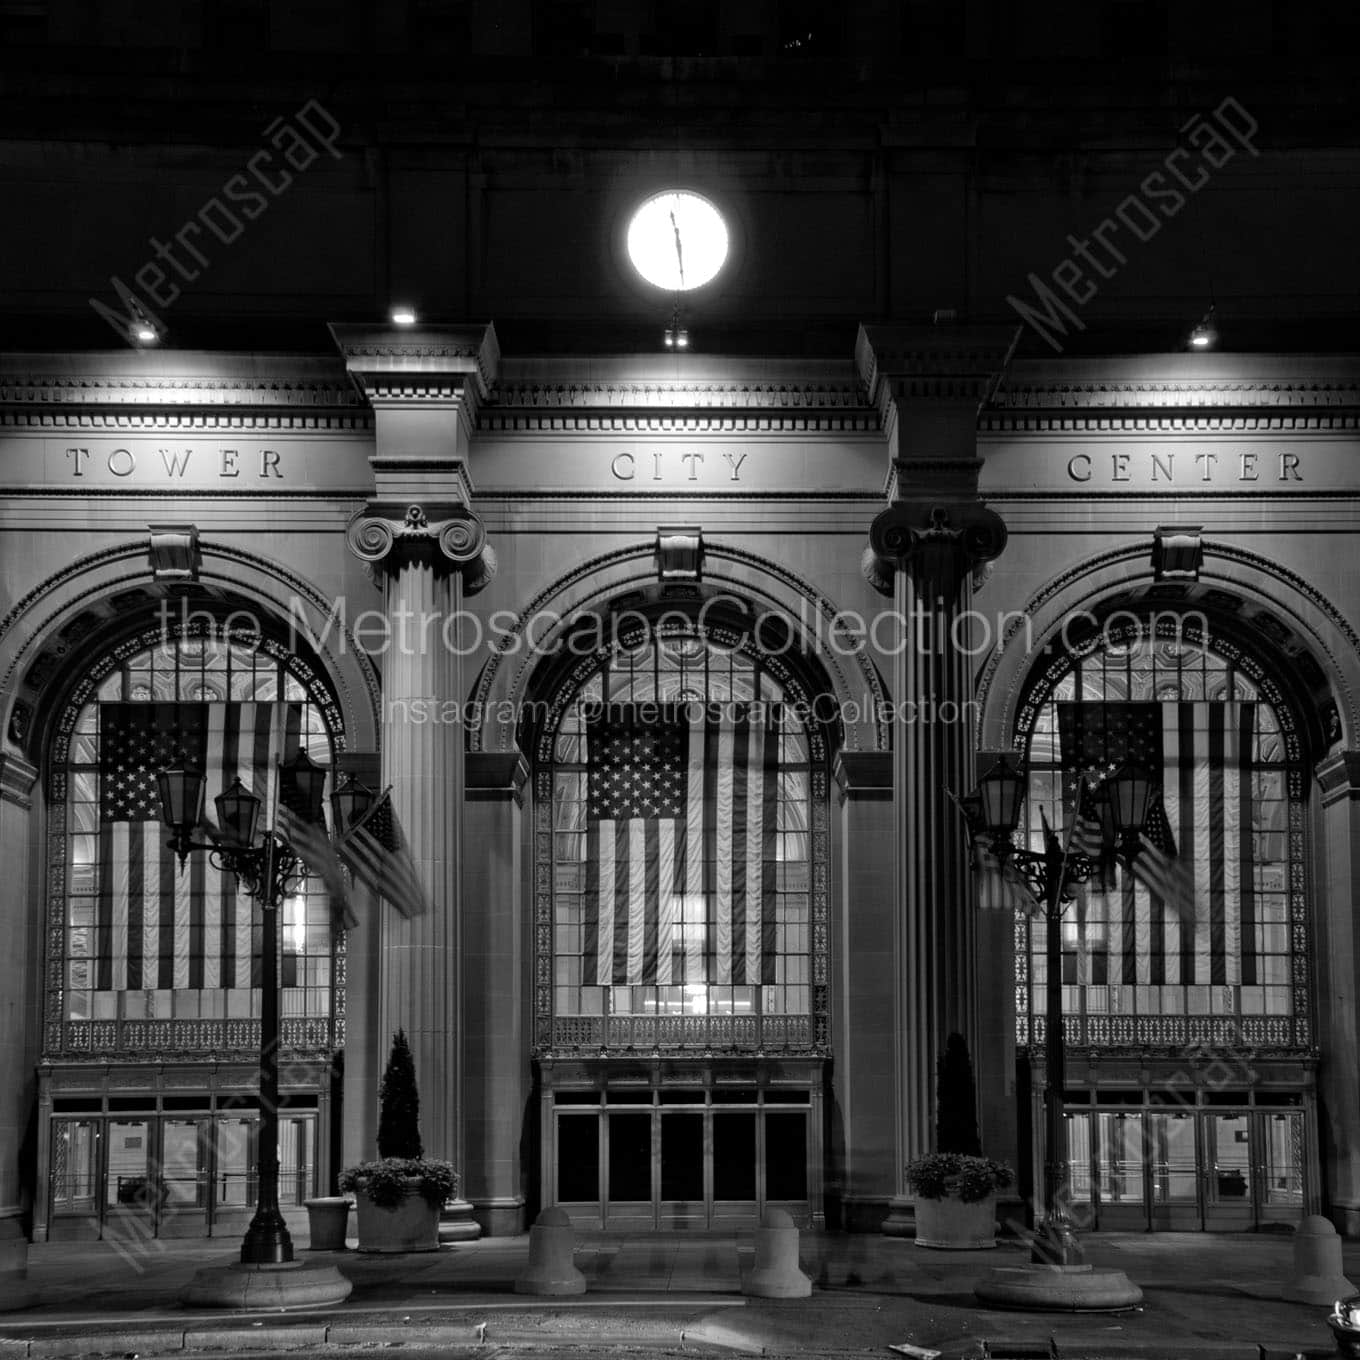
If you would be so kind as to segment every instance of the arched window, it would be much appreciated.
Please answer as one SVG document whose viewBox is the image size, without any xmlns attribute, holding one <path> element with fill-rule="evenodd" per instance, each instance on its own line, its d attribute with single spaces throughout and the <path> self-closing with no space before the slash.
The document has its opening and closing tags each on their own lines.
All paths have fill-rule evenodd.
<svg viewBox="0 0 1360 1360">
<path fill-rule="evenodd" d="M 629 640 L 580 668 L 560 692 L 542 747 L 548 768 L 539 770 L 540 817 L 551 822 L 551 846 L 542 841 L 539 919 L 551 911 L 551 929 L 538 935 L 539 1048 L 655 1047 L 812 1049 L 826 1040 L 825 756 L 820 727 L 807 723 L 798 681 L 777 661 L 674 625 L 668 628 Z"/>
<path fill-rule="evenodd" d="M 1206 636 L 1187 617 L 1103 632 L 1100 642 L 1055 662 L 1032 690 L 1020 725 L 1029 745 L 1029 796 L 1022 824 L 1034 849 L 1042 845 L 1041 810 L 1055 827 L 1070 824 L 1078 770 L 1108 769 L 1128 759 L 1151 769 L 1187 895 L 1179 908 L 1120 865 L 1079 889 L 1062 925 L 1065 1036 L 1069 1045 L 1175 1045 L 1236 1035 L 1253 1044 L 1308 1045 L 1310 1032 L 1303 834 L 1303 768 L 1297 722 L 1277 686 L 1252 657 L 1225 638 Z M 1017 924 L 1017 1025 L 1021 1043 L 1042 1038 L 1046 968 L 1043 922 L 1021 916 Z"/>
<path fill-rule="evenodd" d="M 100 656 L 74 688 L 59 720 L 50 774 L 53 892 L 49 905 L 49 968 L 46 991 L 47 1051 L 217 1050 L 251 1046 L 247 1030 L 231 1023 L 259 1016 L 260 912 L 231 876 L 213 868 L 205 853 L 192 853 L 182 868 L 167 847 L 154 774 L 177 758 L 190 760 L 206 773 L 205 807 L 236 776 L 262 800 L 261 826 L 272 825 L 276 765 L 304 749 L 317 763 L 330 765 L 340 728 L 337 706 L 309 666 L 269 639 L 230 635 L 205 627 L 149 629 Z M 332 1047 L 343 1042 L 337 1021 L 336 963 L 344 944 L 333 929 L 329 899 L 315 876 L 282 902 L 280 944 L 281 1011 L 289 1046 Z"/>
</svg>

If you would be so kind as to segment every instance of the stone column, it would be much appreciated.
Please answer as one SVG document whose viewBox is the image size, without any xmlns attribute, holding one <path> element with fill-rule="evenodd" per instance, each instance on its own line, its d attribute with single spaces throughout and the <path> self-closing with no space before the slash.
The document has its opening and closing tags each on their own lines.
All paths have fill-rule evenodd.
<svg viewBox="0 0 1360 1360">
<path fill-rule="evenodd" d="M 893 759 L 890 752 L 839 752 L 833 769 L 840 799 L 835 871 L 843 919 L 837 925 L 838 946 L 831 951 L 836 969 L 832 982 L 833 1046 L 837 1056 L 832 1075 L 834 1101 L 829 1120 L 829 1189 L 839 1188 L 839 1205 L 828 1203 L 828 1218 L 838 1208 L 840 1225 L 848 1231 L 877 1231 L 898 1180 L 896 1142 L 895 1008 L 899 988 L 894 956 L 894 881 L 897 832 L 893 794 Z"/>
<path fill-rule="evenodd" d="M 500 358 L 491 326 L 428 326 L 411 330 L 334 324 L 331 329 L 350 374 L 372 406 L 375 420 L 374 498 L 349 527 L 349 546 L 372 569 L 384 592 L 387 630 L 375 647 L 371 629 L 359 629 L 361 643 L 373 649 L 382 674 L 381 781 L 392 786 L 393 806 L 430 902 L 430 909 L 409 919 L 384 906 L 368 977 L 350 976 L 351 993 L 367 987 L 377 991 L 377 1024 L 366 1059 L 380 1072 L 396 1028 L 404 1027 L 411 1042 L 420 1094 L 422 1136 L 428 1155 L 447 1157 L 466 1174 L 461 968 L 464 769 L 464 710 L 476 638 L 462 627 L 464 599 L 490 581 L 496 565 L 481 522 L 470 509 L 474 492 L 467 466 L 478 404 L 488 395 Z"/>
<path fill-rule="evenodd" d="M 474 752 L 468 756 L 466 830 L 468 841 L 482 848 L 469 862 L 464 877 L 463 983 L 467 1000 L 466 1072 L 468 1180 L 463 1194 L 473 1203 L 475 1216 L 488 1235 L 512 1235 L 525 1231 L 525 1177 L 520 1144 L 531 1086 L 524 1031 L 527 912 L 523 900 L 523 802 L 529 768 L 521 753 L 514 751 Z"/>
<path fill-rule="evenodd" d="M 1360 900 L 1360 751 L 1339 751 L 1326 758 L 1316 769 L 1320 792 L 1322 838 L 1317 895 L 1320 907 L 1316 920 L 1316 955 L 1318 970 L 1318 1046 L 1325 1058 L 1318 1071 L 1318 1118 L 1324 1194 L 1334 1225 L 1348 1237 L 1360 1236 L 1360 937 L 1354 917 Z"/>
<path fill-rule="evenodd" d="M 485 528 L 471 512 L 458 503 L 393 504 L 376 501 L 349 528 L 350 549 L 380 570 L 384 586 L 387 624 L 382 651 L 383 693 L 381 769 L 383 785 L 391 787 L 393 809 L 429 900 L 424 909 L 405 916 L 390 908 L 382 915 L 379 1043 L 385 1048 L 398 1028 L 405 1029 L 412 1050 L 420 1094 L 422 1135 L 428 1154 L 463 1163 L 461 989 L 459 985 L 462 921 L 460 880 L 463 836 L 464 750 L 463 699 L 466 692 L 463 638 L 456 625 L 462 614 L 466 578 L 483 579 L 486 568 Z"/>
<path fill-rule="evenodd" d="M 34 1061 L 37 1035 L 35 946 L 30 923 L 42 918 L 41 892 L 31 901 L 28 886 L 31 845 L 31 793 L 38 771 L 16 754 L 0 754 L 0 854 L 5 866 L 5 892 L 0 897 L 0 920 L 5 947 L 0 957 L 0 1311 L 26 1307 L 34 1300 L 27 1279 L 27 1240 L 21 1225 L 23 1193 L 19 1177 L 20 1154 L 35 1093 Z"/>
<path fill-rule="evenodd" d="M 895 1033 L 898 1049 L 900 1154 L 903 1163 L 933 1148 L 935 1068 L 949 1031 L 976 1036 L 973 911 L 968 839 L 963 820 L 948 795 L 963 796 L 973 788 L 976 717 L 973 685 L 976 651 L 971 613 L 974 573 L 1003 550 L 1007 534 L 1001 518 L 975 501 L 896 500 L 875 519 L 869 537 L 875 565 L 891 570 L 896 626 L 891 692 L 897 709 L 893 741 L 897 868 L 896 957 L 900 963 Z"/>
</svg>

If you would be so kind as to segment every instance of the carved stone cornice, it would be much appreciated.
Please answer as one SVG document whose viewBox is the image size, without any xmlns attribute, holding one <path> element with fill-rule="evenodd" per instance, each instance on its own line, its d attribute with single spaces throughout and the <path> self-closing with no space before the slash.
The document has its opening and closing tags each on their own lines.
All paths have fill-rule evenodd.
<svg viewBox="0 0 1360 1360">
<path fill-rule="evenodd" d="M 842 749 L 837 751 L 833 761 L 833 777 L 837 785 L 842 802 L 853 797 L 891 799 L 893 787 L 893 759 L 891 751 L 850 751 Z"/>
<path fill-rule="evenodd" d="M 880 411 L 885 427 L 890 423 L 892 408 L 904 402 L 980 402 L 987 392 L 995 375 L 1002 369 L 1014 332 L 1013 326 L 861 326 L 855 345 L 855 363 L 870 400 Z"/>
<path fill-rule="evenodd" d="M 872 432 L 878 428 L 877 417 L 851 364 L 833 361 L 724 359 L 719 366 L 703 356 L 634 355 L 592 359 L 531 358 L 508 362 L 479 415 L 480 428 L 491 431 L 750 433 L 827 431 Z"/>
<path fill-rule="evenodd" d="M 462 573 L 465 593 L 472 594 L 486 585 L 496 573 L 496 559 L 493 549 L 487 544 L 484 523 L 462 504 L 436 502 L 400 506 L 392 503 L 372 502 L 348 524 L 347 543 L 353 553 L 376 570 L 394 573 L 412 562 L 427 561 L 440 571 Z"/>
<path fill-rule="evenodd" d="M 512 799 L 519 805 L 523 805 L 524 793 L 530 772 L 529 763 L 518 750 L 505 751 L 470 751 L 465 755 L 466 787 L 468 799 L 478 801 L 493 801 Z"/>
<path fill-rule="evenodd" d="M 493 324 L 426 326 L 407 331 L 362 325 L 332 324 L 330 329 L 354 384 L 374 407 L 461 403 L 468 407 L 470 417 L 487 395 L 499 367 L 500 351 Z"/>
<path fill-rule="evenodd" d="M 0 757 L 0 801 L 7 802 L 26 810 L 32 807 L 31 791 L 38 778 L 38 768 L 14 752 L 1 752 Z"/>
<path fill-rule="evenodd" d="M 976 501 L 938 502 L 915 500 L 896 500 L 876 516 L 870 528 L 870 540 L 861 562 L 864 577 L 880 592 L 891 595 L 895 571 L 906 570 L 936 577 L 943 583 L 961 577 L 964 572 L 975 572 L 1003 552 L 1009 533 L 1000 515 Z"/>
<path fill-rule="evenodd" d="M 1316 766 L 1315 771 L 1321 791 L 1322 806 L 1326 807 L 1344 799 L 1360 799 L 1360 751 L 1342 750 L 1331 754 Z"/>
<path fill-rule="evenodd" d="M 1360 429 L 1360 361 L 1348 356 L 1309 357 L 1262 355 L 1154 355 L 1080 360 L 1018 360 L 980 417 L 979 430 L 998 432 L 1040 432 L 1078 430 L 1158 433 L 1341 430 Z"/>
<path fill-rule="evenodd" d="M 0 355 L 0 429 L 78 429 L 86 433 L 161 433 L 330 430 L 365 431 L 372 419 L 334 358 L 291 358 L 277 360 L 273 371 L 261 374 L 259 361 L 245 355 L 141 352 L 134 354 Z"/>
</svg>

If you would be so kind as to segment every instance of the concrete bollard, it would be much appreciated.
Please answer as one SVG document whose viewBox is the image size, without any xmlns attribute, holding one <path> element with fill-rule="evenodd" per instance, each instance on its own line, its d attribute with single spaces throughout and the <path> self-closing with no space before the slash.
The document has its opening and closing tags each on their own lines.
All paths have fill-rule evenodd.
<svg viewBox="0 0 1360 1360">
<path fill-rule="evenodd" d="M 813 1282 L 799 1269 L 799 1231 L 789 1214 L 782 1210 L 768 1210 L 755 1234 L 755 1265 L 742 1285 L 742 1292 L 747 1295 L 769 1298 L 798 1298 L 810 1295 Z"/>
<path fill-rule="evenodd" d="M 531 1229 L 527 1270 L 515 1281 L 514 1292 L 541 1295 L 572 1295 L 586 1293 L 586 1277 L 574 1266 L 574 1233 L 567 1213 L 560 1208 L 552 1207 L 542 1211 Z"/>
<path fill-rule="evenodd" d="M 1328 1219 L 1319 1215 L 1310 1215 L 1303 1218 L 1296 1231 L 1294 1246 L 1294 1272 L 1282 1290 L 1282 1296 L 1288 1300 L 1316 1304 L 1330 1304 L 1356 1292 L 1356 1288 L 1342 1273 L 1342 1242 L 1335 1228 Z"/>
</svg>

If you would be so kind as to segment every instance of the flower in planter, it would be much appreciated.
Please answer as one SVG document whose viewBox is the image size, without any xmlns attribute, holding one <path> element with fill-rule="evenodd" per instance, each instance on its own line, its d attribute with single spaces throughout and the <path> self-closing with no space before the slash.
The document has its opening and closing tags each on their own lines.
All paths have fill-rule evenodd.
<svg viewBox="0 0 1360 1360">
<path fill-rule="evenodd" d="M 1009 1165 L 989 1158 L 955 1153 L 932 1153 L 914 1160 L 906 1168 L 907 1181 L 915 1194 L 925 1199 L 944 1199 L 955 1193 L 963 1203 L 977 1202 L 1013 1183 L 1015 1174 Z"/>
<path fill-rule="evenodd" d="M 449 1161 L 425 1157 L 418 1124 L 419 1102 L 413 1059 L 404 1031 L 399 1029 L 394 1037 L 391 1053 L 380 1086 L 380 1110 L 377 1142 L 380 1160 L 361 1162 L 345 1168 L 337 1180 L 343 1192 L 361 1191 L 378 1207 L 393 1208 L 402 1202 L 413 1181 L 418 1182 L 420 1195 L 435 1208 L 458 1194 L 460 1176 Z"/>
<path fill-rule="evenodd" d="M 943 1199 L 955 1194 L 963 1203 L 975 1203 L 1015 1182 L 1012 1167 L 981 1155 L 974 1104 L 974 1080 L 966 1042 L 962 1035 L 954 1032 L 947 1037 L 945 1050 L 937 1066 L 936 1152 L 917 1158 L 906 1166 L 906 1178 L 915 1195 L 927 1199 Z"/>
<path fill-rule="evenodd" d="M 358 1163 L 344 1169 L 339 1178 L 340 1190 L 347 1192 L 362 1190 L 377 1206 L 391 1208 L 402 1202 L 413 1179 L 418 1181 L 421 1195 L 435 1207 L 458 1194 L 459 1176 L 450 1162 L 438 1159 L 389 1157 L 381 1160 Z"/>
</svg>

